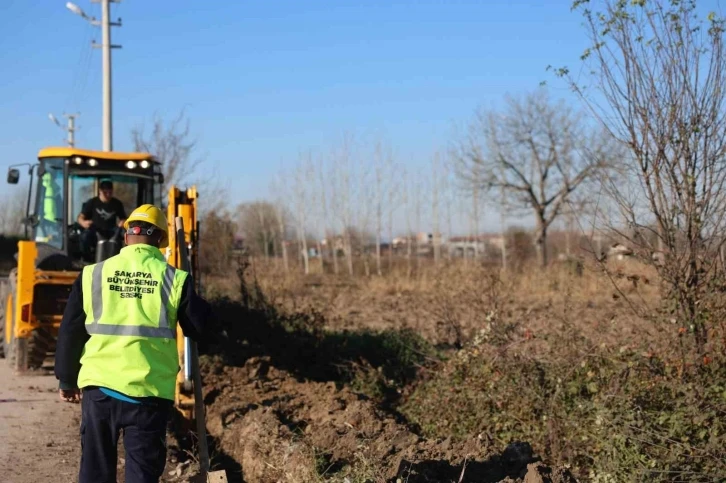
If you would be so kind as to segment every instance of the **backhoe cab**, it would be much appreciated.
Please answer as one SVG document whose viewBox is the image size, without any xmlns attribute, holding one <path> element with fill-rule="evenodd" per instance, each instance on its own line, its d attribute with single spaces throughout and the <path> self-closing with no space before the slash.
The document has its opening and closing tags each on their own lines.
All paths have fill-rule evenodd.
<svg viewBox="0 0 726 483">
<path fill-rule="evenodd" d="M 17 266 L 10 274 L 0 293 L 0 300 L 5 304 L 0 315 L 0 355 L 9 359 L 16 370 L 39 368 L 47 357 L 53 354 L 59 326 L 72 283 L 84 265 L 103 260 L 118 253 L 123 243 L 120 231 L 111 237 L 99 236 L 94 246 L 84 246 L 82 242 L 84 230 L 76 221 L 84 203 L 98 194 L 100 182 L 110 180 L 114 187 L 113 196 L 121 201 L 127 214 L 141 204 L 162 204 L 161 185 L 163 181 L 160 164 L 151 155 L 144 153 L 99 152 L 65 147 L 41 149 L 37 164 L 26 164 L 30 178 L 25 226 L 25 240 L 18 242 Z M 7 181 L 12 184 L 18 184 L 21 172 L 14 166 L 8 172 Z"/>
<path fill-rule="evenodd" d="M 26 220 L 26 238 L 46 246 L 45 251 L 61 252 L 73 262 L 97 262 L 116 254 L 120 248 L 120 240 L 105 236 L 99 237 L 97 246 L 83 247 L 80 241 L 84 230 L 76 221 L 85 202 L 98 195 L 100 184 L 104 181 L 112 181 L 114 188 L 113 196 L 121 201 L 127 214 L 143 203 L 157 203 L 161 201 L 161 185 L 163 181 L 160 164 L 150 154 L 138 153 L 97 152 L 64 147 L 42 149 L 39 154 L 39 163 L 29 168 L 28 216 Z M 17 183 L 20 177 L 19 170 L 11 168 L 8 174 L 8 183 Z M 35 169 L 38 179 L 37 186 L 33 186 Z M 31 205 L 35 209 L 30 213 Z"/>
</svg>

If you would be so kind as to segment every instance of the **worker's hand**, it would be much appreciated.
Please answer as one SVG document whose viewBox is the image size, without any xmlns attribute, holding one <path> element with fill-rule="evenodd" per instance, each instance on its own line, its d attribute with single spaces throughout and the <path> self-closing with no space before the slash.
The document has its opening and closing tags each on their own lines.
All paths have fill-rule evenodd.
<svg viewBox="0 0 726 483">
<path fill-rule="evenodd" d="M 84 229 L 88 229 L 92 224 L 92 220 L 80 220 L 79 223 Z"/>
<path fill-rule="evenodd" d="M 117 226 L 119 227 L 123 227 L 124 223 L 125 220 L 121 219 L 119 219 Z"/>
<path fill-rule="evenodd" d="M 78 404 L 81 400 L 81 393 L 80 389 L 76 388 L 76 389 L 65 390 L 63 389 L 59 389 L 59 395 L 61 400 L 65 402 L 73 403 Z"/>
</svg>

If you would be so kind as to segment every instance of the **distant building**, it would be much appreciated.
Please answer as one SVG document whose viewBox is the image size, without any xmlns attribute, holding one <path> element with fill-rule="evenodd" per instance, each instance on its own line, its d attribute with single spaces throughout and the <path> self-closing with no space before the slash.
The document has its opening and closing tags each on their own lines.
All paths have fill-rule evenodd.
<svg viewBox="0 0 726 483">
<path fill-rule="evenodd" d="M 609 259 L 624 260 L 632 257 L 633 253 L 632 249 L 621 243 L 615 243 L 610 246 L 607 255 Z"/>
<path fill-rule="evenodd" d="M 446 247 L 451 257 L 461 257 L 470 258 L 491 256 L 500 253 L 505 241 L 501 235 L 487 234 L 483 234 L 478 236 L 458 236 L 449 238 L 446 243 Z"/>
</svg>

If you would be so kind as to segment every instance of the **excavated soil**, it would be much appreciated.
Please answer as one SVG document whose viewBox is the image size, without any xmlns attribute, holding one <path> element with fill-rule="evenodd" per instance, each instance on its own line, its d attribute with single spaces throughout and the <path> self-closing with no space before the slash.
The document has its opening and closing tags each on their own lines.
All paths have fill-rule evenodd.
<svg viewBox="0 0 726 483">
<path fill-rule="evenodd" d="M 252 357 L 241 367 L 226 366 L 218 361 L 205 363 L 205 398 L 208 432 L 215 439 L 213 464 L 226 469 L 230 481 L 267 482 L 347 481 L 428 482 L 477 482 L 522 481 L 527 483 L 546 482 L 575 482 L 566 469 L 553 469 L 541 464 L 528 443 L 512 443 L 499 454 L 487 454 L 482 440 L 476 439 L 460 443 L 428 440 L 417 435 L 398 417 L 377 407 L 372 401 L 346 387 L 338 388 L 334 382 L 314 382 L 301 380 L 273 366 L 268 357 Z"/>
<path fill-rule="evenodd" d="M 208 431 L 211 438 L 213 469 L 225 469 L 230 482 L 315 482 L 330 481 L 347 483 L 380 482 L 513 482 L 538 483 L 575 481 L 567 470 L 542 465 L 528 443 L 515 443 L 493 452 L 486 440 L 477 438 L 462 442 L 424 439 L 393 410 L 382 406 L 338 381 L 318 381 L 280 369 L 272 357 L 248 355 L 241 349 L 235 365 L 226 365 L 218 358 L 203 357 L 204 389 Z M 38 481 L 73 481 L 77 472 L 80 449 L 78 431 L 80 406 L 61 403 L 58 399 L 56 380 L 51 376 L 15 376 L 3 362 L 0 371 L 6 384 L 0 394 L 0 419 L 3 435 L 0 454 L 0 481 L 27 483 Z M 194 481 L 196 449 L 191 438 L 170 436 L 168 459 L 162 482 Z M 123 481 L 124 455 L 120 444 L 119 481 Z M 291 341 L 277 338 L 283 349 Z"/>
</svg>

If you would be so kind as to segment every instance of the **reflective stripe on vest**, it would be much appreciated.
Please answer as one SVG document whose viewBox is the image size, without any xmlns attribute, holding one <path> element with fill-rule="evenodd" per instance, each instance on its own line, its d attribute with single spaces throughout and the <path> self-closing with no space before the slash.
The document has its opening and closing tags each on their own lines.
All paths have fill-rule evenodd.
<svg viewBox="0 0 726 483">
<path fill-rule="evenodd" d="M 162 282 L 160 315 L 158 327 L 141 326 L 110 324 L 99 324 L 103 313 L 103 270 L 104 262 L 97 263 L 93 268 L 91 287 L 93 310 L 93 321 L 85 326 L 88 334 L 94 335 L 135 336 L 157 338 L 176 339 L 175 331 L 170 328 L 170 322 L 168 318 L 168 306 L 176 271 L 175 267 L 167 265 Z"/>
</svg>

